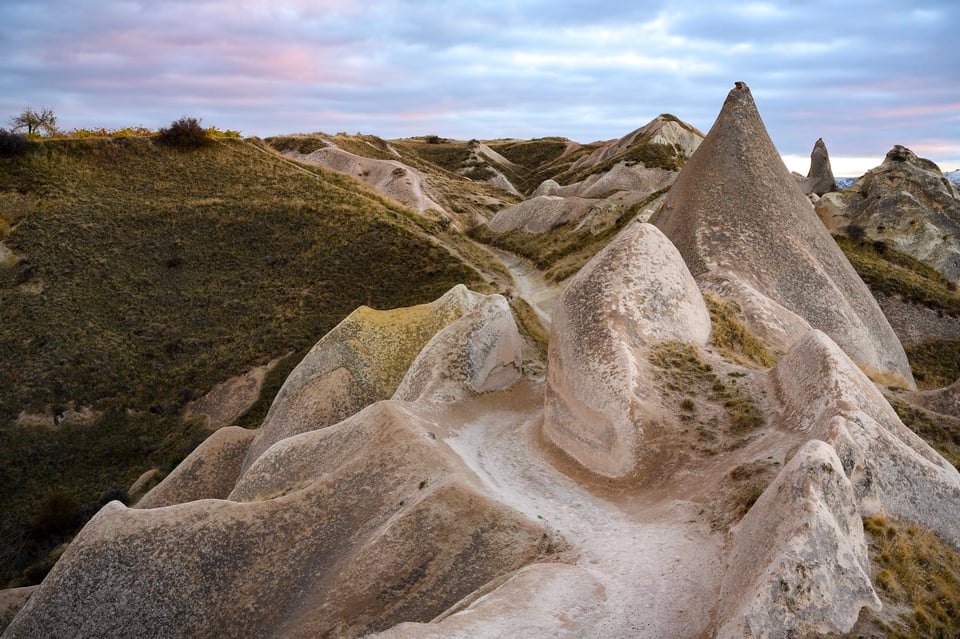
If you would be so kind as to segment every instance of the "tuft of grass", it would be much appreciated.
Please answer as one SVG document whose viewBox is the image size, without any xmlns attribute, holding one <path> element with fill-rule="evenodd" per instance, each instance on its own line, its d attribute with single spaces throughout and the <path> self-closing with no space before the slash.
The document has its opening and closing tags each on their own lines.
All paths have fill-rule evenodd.
<svg viewBox="0 0 960 639">
<path fill-rule="evenodd" d="M 906 353 L 916 382 L 919 389 L 933 389 L 945 387 L 960 379 L 960 339 L 941 339 L 905 348 Z"/>
<path fill-rule="evenodd" d="M 734 378 L 724 380 L 717 376 L 710 365 L 702 361 L 695 347 L 681 342 L 663 342 L 652 348 L 649 361 L 661 370 L 659 377 L 667 390 L 676 393 L 692 394 L 698 397 L 702 397 L 722 407 L 725 416 L 728 431 L 734 435 L 743 435 L 761 427 L 765 422 L 764 416 L 751 397 L 742 390 Z M 680 401 L 679 410 L 690 413 L 690 408 L 685 407 L 685 402 L 690 401 L 689 396 Z"/>
<path fill-rule="evenodd" d="M 734 303 L 726 301 L 706 291 L 703 296 L 710 314 L 713 327 L 710 343 L 731 359 L 741 364 L 757 368 L 768 368 L 776 364 L 776 358 L 763 342 L 750 333 L 740 316 L 740 308 Z"/>
<path fill-rule="evenodd" d="M 510 300 L 510 305 L 517 322 L 521 334 L 528 336 L 542 361 L 546 361 L 548 349 L 549 334 L 541 322 L 535 311 L 523 298 L 517 297 Z"/>
<path fill-rule="evenodd" d="M 146 469 L 174 465 L 204 438 L 198 424 L 181 424 L 179 415 L 188 400 L 204 395 L 217 383 L 284 355 L 289 355 L 269 376 L 263 399 L 241 420 L 244 426 L 257 426 L 285 375 L 318 339 L 362 303 L 383 309 L 430 302 L 457 283 L 484 286 L 480 276 L 430 239 L 423 218 L 376 195 L 349 178 L 315 168 L 305 170 L 254 144 L 226 136 L 188 154 L 162 146 L 152 139 L 131 137 L 37 141 L 31 153 L 0 161 L 0 214 L 8 247 L 20 262 L 0 269 L 0 512 L 0 587 L 15 579 L 63 540 L 48 538 L 27 545 L 28 525 L 39 503 L 56 490 L 67 489 L 80 505 L 94 504 L 104 491 L 127 488 Z M 14 426 L 18 413 L 60 412 L 71 403 L 95 408 L 103 416 L 92 425 L 55 428 Z"/>
<path fill-rule="evenodd" d="M 868 536 L 874 570 L 874 582 L 882 601 L 902 606 L 908 610 L 886 628 L 889 639 L 908 639 L 932 637 L 960 637 L 960 554 L 928 530 L 918 525 L 891 520 L 881 517 L 864 519 L 864 529 Z"/>
</svg>

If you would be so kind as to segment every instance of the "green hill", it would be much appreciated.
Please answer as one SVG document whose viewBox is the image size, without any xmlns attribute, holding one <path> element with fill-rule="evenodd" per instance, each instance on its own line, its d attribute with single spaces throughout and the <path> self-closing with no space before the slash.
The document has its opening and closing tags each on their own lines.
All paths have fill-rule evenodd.
<svg viewBox="0 0 960 639">
<path fill-rule="evenodd" d="M 182 408 L 219 382 L 275 358 L 289 355 L 269 376 L 263 395 L 269 399 L 306 349 L 361 303 L 383 309 L 433 300 L 456 283 L 480 284 L 479 276 L 429 239 L 430 224 L 343 176 L 287 162 L 257 141 L 221 139 L 201 150 L 184 152 L 164 148 L 149 138 L 37 141 L 23 157 L 0 159 L 0 239 L 13 254 L 0 269 L 0 586 L 35 581 L 42 575 L 44 556 L 86 521 L 104 499 L 119 495 L 140 473 L 155 466 L 170 468 L 206 436 L 200 424 L 180 421 Z M 98 416 L 92 425 L 15 426 L 21 412 L 58 415 L 71 406 L 91 408 Z M 243 417 L 242 425 L 256 427 L 269 405 L 266 398 Z"/>
</svg>

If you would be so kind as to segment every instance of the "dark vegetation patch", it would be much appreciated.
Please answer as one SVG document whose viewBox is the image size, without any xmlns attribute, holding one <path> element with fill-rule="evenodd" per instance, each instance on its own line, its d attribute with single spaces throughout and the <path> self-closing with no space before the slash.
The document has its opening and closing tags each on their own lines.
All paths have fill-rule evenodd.
<svg viewBox="0 0 960 639">
<path fill-rule="evenodd" d="M 885 610 L 898 611 L 892 619 L 889 614 L 884 614 L 880 625 L 889 639 L 906 639 L 960 636 L 960 555 L 930 531 L 918 525 L 877 517 L 863 520 L 873 567 L 872 579 Z"/>
<path fill-rule="evenodd" d="M 890 403 L 904 424 L 920 436 L 956 468 L 960 468 L 960 419 L 925 410 L 911 405 L 897 398 L 889 398 Z"/>
<path fill-rule="evenodd" d="M 488 146 L 516 165 L 505 170 L 512 183 L 522 192 L 531 194 L 545 179 L 552 179 L 567 172 L 575 162 L 598 148 L 599 144 L 580 145 L 566 152 L 571 142 L 565 138 L 549 137 L 530 140 L 504 140 L 487 142 Z"/>
<path fill-rule="evenodd" d="M 945 387 L 960 379 L 960 339 L 941 339 L 905 348 L 906 354 L 919 389 L 933 389 Z"/>
<path fill-rule="evenodd" d="M 897 296 L 907 302 L 927 307 L 939 312 L 960 318 L 960 295 L 955 284 L 933 268 L 906 254 L 893 249 L 884 242 L 853 238 L 835 234 L 834 238 L 856 271 L 872 291 Z"/>
<path fill-rule="evenodd" d="M 192 150 L 199 149 L 210 144 L 212 140 L 208 133 L 201 125 L 199 119 L 188 117 L 184 117 L 175 121 L 168 127 L 159 129 L 157 140 L 162 144 L 169 147 L 182 150 Z"/>
<path fill-rule="evenodd" d="M 24 571 L 54 549 L 63 536 L 49 535 L 31 543 L 29 522 L 48 495 L 66 490 L 86 514 L 106 491 L 124 489 L 143 471 L 184 455 L 203 439 L 195 424 L 180 424 L 178 416 L 188 399 L 204 395 L 215 384 L 282 355 L 291 354 L 268 377 L 264 398 L 241 420 L 244 426 L 258 426 L 283 378 L 317 340 L 359 304 L 390 308 L 431 301 L 457 283 L 479 284 L 478 275 L 424 237 L 427 221 L 362 189 L 354 180 L 318 169 L 306 175 L 281 158 L 240 140 L 218 139 L 192 153 L 182 153 L 145 138 L 36 141 L 33 152 L 0 162 L 0 201 L 21 203 L 0 210 L 5 228 L 13 229 L 5 241 L 20 262 L 0 269 L 0 442 L 4 458 L 0 463 L 0 586 L 24 578 Z M 37 413 L 66 407 L 71 401 L 104 413 L 94 425 L 50 429 L 12 425 L 20 411 Z"/>
<path fill-rule="evenodd" d="M 472 227 L 467 234 L 475 240 L 512 252 L 530 260 L 552 281 L 559 282 L 573 275 L 603 248 L 641 211 L 666 190 L 661 190 L 652 194 L 643 201 L 629 208 L 624 208 L 611 225 L 598 233 L 592 232 L 588 224 L 579 229 L 580 221 L 573 221 L 556 226 L 543 233 L 531 233 L 518 229 L 504 233 L 493 232 L 485 224 Z"/>
</svg>

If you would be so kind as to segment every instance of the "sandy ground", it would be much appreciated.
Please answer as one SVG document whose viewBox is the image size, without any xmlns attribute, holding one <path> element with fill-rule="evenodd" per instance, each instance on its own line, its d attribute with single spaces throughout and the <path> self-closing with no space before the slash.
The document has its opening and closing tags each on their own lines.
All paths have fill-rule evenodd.
<svg viewBox="0 0 960 639">
<path fill-rule="evenodd" d="M 699 637 L 710 631 L 721 574 L 721 535 L 713 534 L 698 514 L 700 507 L 688 501 L 641 499 L 608 499 L 595 494 L 555 468 L 548 460 L 536 434 L 542 415 L 542 383 L 524 380 L 506 392 L 487 395 L 453 407 L 425 409 L 424 417 L 449 427 L 443 439 L 479 477 L 485 490 L 501 501 L 560 532 L 571 545 L 576 564 L 596 578 L 605 589 L 605 598 L 596 600 L 599 621 L 585 637 Z"/>
<path fill-rule="evenodd" d="M 536 312 L 545 328 L 549 330 L 552 311 L 564 287 L 547 281 L 543 274 L 536 269 L 531 262 L 513 253 L 499 249 L 488 247 L 497 256 L 510 272 L 513 278 L 513 287 L 516 294 L 526 300 Z"/>
</svg>

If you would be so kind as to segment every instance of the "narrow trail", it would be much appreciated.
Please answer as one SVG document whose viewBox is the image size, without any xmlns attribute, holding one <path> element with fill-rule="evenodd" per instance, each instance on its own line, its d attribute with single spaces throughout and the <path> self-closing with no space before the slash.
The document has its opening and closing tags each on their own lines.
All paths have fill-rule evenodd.
<svg viewBox="0 0 960 639">
<path fill-rule="evenodd" d="M 711 627 L 721 571 L 719 540 L 700 519 L 697 504 L 676 500 L 632 504 L 616 503 L 597 496 L 554 467 L 539 448 L 534 435 L 542 418 L 542 383 L 527 381 L 498 396 L 487 396 L 444 413 L 439 422 L 451 425 L 444 440 L 465 462 L 492 496 L 537 521 L 542 521 L 562 535 L 578 554 L 576 564 L 603 585 L 605 597 L 596 601 L 598 621 L 589 636 L 595 637 L 692 638 L 703 636 Z"/>
<path fill-rule="evenodd" d="M 538 270 L 531 262 L 513 253 L 500 249 L 490 247 L 489 249 L 504 265 L 509 271 L 513 279 L 513 287 L 517 295 L 525 300 L 534 309 L 545 328 L 549 331 L 553 309 L 563 289 L 563 285 L 556 284 L 547 280 L 543 273 Z"/>
</svg>

